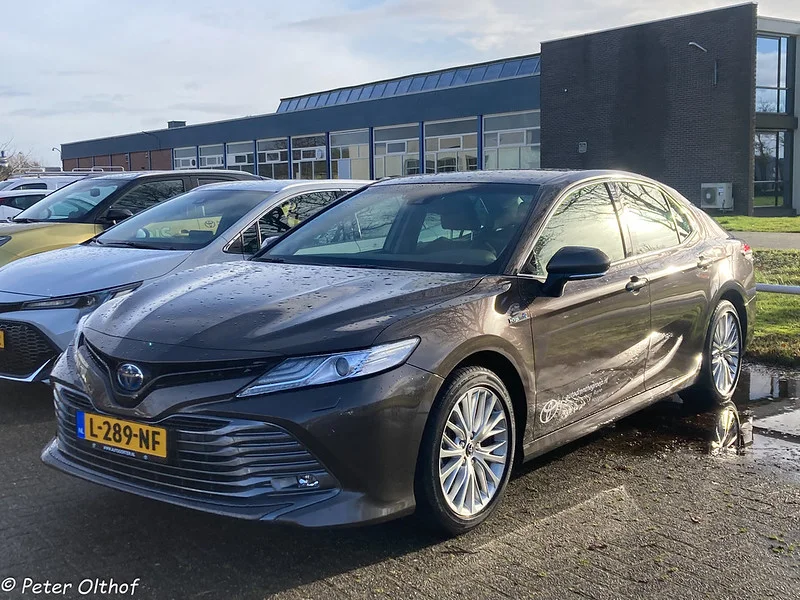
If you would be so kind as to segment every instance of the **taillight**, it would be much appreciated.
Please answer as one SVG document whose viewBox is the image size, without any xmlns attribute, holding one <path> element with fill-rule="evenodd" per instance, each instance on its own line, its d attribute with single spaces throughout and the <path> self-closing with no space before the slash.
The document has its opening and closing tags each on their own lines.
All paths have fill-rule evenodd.
<svg viewBox="0 0 800 600">
<path fill-rule="evenodd" d="M 753 261 L 753 255 L 752 248 L 746 243 L 742 242 L 742 246 L 741 251 L 742 255 L 749 260 Z"/>
</svg>

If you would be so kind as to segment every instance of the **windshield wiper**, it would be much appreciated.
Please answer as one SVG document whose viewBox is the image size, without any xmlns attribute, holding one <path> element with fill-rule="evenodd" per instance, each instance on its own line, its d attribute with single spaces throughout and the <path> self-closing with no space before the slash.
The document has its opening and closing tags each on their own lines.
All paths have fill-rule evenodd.
<svg viewBox="0 0 800 600">
<path fill-rule="evenodd" d="M 11 220 L 12 222 L 21 223 L 31 223 L 38 222 L 40 221 L 36 219 L 24 218 L 12 218 Z"/>
<path fill-rule="evenodd" d="M 285 259 L 276 257 L 261 256 L 259 257 L 253 259 L 253 260 L 261 262 L 278 263 L 286 263 Z"/>
<path fill-rule="evenodd" d="M 114 247 L 127 247 L 141 249 L 168 250 L 176 250 L 176 247 L 167 247 L 157 246 L 131 241 L 115 241 L 111 242 L 97 242 L 102 245 Z"/>
</svg>

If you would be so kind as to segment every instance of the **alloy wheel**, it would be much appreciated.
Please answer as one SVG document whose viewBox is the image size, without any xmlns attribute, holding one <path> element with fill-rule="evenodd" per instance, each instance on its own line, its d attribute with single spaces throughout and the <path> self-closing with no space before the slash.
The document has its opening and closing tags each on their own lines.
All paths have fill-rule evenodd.
<svg viewBox="0 0 800 600">
<path fill-rule="evenodd" d="M 721 314 L 715 326 L 712 340 L 711 353 L 712 373 L 715 387 L 720 394 L 724 396 L 729 394 L 737 383 L 741 358 L 741 344 L 739 327 L 734 315 L 728 311 Z"/>
<path fill-rule="evenodd" d="M 494 392 L 483 386 L 476 386 L 463 393 L 455 403 L 448 417 L 442 434 L 439 452 L 439 476 L 442 492 L 449 508 L 461 518 L 473 518 L 488 506 L 497 493 L 508 466 L 508 444 L 509 436 L 507 416 L 502 403 Z"/>
</svg>

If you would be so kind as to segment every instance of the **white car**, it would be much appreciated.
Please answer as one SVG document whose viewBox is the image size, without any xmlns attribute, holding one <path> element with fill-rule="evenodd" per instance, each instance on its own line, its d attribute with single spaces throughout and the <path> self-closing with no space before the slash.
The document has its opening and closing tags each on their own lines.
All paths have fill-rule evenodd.
<svg viewBox="0 0 800 600">
<path fill-rule="evenodd" d="M 53 190 L 2 190 L 0 193 L 0 221 L 8 220 L 34 205 L 49 194 Z"/>
<path fill-rule="evenodd" d="M 21 191 L 26 190 L 49 191 L 53 191 L 78 180 L 83 179 L 88 175 L 85 172 L 72 174 L 67 172 L 55 174 L 45 172 L 43 173 L 28 173 L 17 175 L 13 175 L 9 178 L 0 182 L 0 191 Z"/>
</svg>

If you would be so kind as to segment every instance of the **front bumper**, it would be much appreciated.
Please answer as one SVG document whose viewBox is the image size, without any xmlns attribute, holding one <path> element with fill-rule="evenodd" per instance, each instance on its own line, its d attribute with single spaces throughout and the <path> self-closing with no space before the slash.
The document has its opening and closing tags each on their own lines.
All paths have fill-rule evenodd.
<svg viewBox="0 0 800 600">
<path fill-rule="evenodd" d="M 441 378 L 407 364 L 392 371 L 347 383 L 256 397 L 238 399 L 233 394 L 212 401 L 182 406 L 152 419 L 136 419 L 165 427 L 175 444 L 168 464 L 159 464 L 109 453 L 77 440 L 70 414 L 79 409 L 103 414 L 89 397 L 72 385 L 64 386 L 62 367 L 54 390 L 59 434 L 43 451 L 42 462 L 61 471 L 104 486 L 177 505 L 226 516 L 315 527 L 326 527 L 379 522 L 414 511 L 414 479 L 418 450 L 431 404 L 441 384 Z M 284 485 L 310 472 L 319 484 L 312 488 Z M 186 390 L 176 390 L 176 400 L 186 397 Z M 114 411 L 113 417 L 130 418 Z"/>
<path fill-rule="evenodd" d="M 5 330 L 6 348 L 0 351 L 0 380 L 23 382 L 37 382 L 46 380 L 57 358 L 69 345 L 73 339 L 78 322 L 87 313 L 79 309 L 54 309 L 52 310 L 31 310 L 0 313 L 0 329 Z"/>
</svg>

